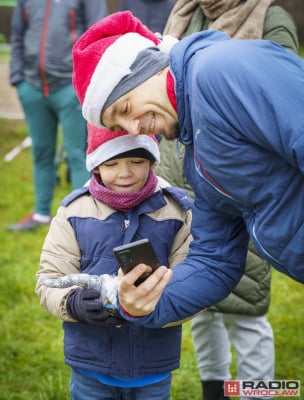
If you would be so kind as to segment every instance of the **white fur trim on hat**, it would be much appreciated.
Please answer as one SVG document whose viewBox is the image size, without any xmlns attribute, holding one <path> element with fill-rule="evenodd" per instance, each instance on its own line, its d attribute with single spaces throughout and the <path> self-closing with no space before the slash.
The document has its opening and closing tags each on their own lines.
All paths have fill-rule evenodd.
<svg viewBox="0 0 304 400">
<path fill-rule="evenodd" d="M 102 55 L 95 69 L 85 94 L 83 105 L 83 115 L 86 120 L 93 125 L 102 128 L 103 126 L 100 121 L 100 113 L 108 97 L 121 79 L 131 73 L 131 66 L 135 60 L 139 52 L 147 48 L 155 46 L 155 44 L 150 40 L 136 33 L 128 33 L 118 38 L 115 42 L 106 49 Z"/>
<path fill-rule="evenodd" d="M 168 35 L 164 35 L 163 37 L 160 37 L 161 42 L 158 44 L 158 48 L 164 53 L 169 54 L 169 53 L 174 45 L 179 42 L 179 40 L 172 36 Z"/>
<path fill-rule="evenodd" d="M 98 166 L 108 160 L 124 152 L 140 148 L 142 148 L 146 150 L 154 156 L 156 164 L 160 164 L 160 155 L 158 143 L 153 139 L 147 135 L 140 135 L 134 138 L 129 135 L 123 135 L 105 142 L 98 147 L 86 157 L 86 165 L 88 170 L 91 171 Z"/>
</svg>

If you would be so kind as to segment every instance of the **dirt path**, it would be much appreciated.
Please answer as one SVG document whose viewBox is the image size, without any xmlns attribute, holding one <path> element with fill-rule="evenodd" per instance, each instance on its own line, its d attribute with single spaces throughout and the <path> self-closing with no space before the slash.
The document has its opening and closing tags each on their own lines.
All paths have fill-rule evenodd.
<svg viewBox="0 0 304 400">
<path fill-rule="evenodd" d="M 10 86 L 9 81 L 9 69 L 8 64 L 0 63 L 0 118 L 15 119 L 24 119 L 24 115 L 17 96 L 16 89 Z"/>
</svg>

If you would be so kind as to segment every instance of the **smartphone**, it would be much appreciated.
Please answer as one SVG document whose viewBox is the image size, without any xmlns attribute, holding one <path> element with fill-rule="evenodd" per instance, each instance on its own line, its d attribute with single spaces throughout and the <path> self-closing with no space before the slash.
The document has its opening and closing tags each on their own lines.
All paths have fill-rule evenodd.
<svg viewBox="0 0 304 400">
<path fill-rule="evenodd" d="M 153 247 L 148 239 L 143 239 L 116 247 L 113 249 L 114 255 L 118 262 L 123 272 L 126 273 L 128 272 L 136 266 L 141 263 L 143 263 L 150 266 L 153 271 L 158 268 L 160 264 L 154 251 Z M 145 280 L 149 274 L 145 274 L 145 275 L 139 278 L 135 283 L 136 286 Z"/>
</svg>

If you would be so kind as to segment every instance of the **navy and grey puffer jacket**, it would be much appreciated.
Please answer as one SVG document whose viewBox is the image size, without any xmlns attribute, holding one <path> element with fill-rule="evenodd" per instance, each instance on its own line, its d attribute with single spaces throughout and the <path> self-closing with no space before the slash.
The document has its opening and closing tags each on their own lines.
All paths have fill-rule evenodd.
<svg viewBox="0 0 304 400">
<path fill-rule="evenodd" d="M 24 80 L 43 91 L 45 96 L 70 83 L 72 78 L 72 48 L 76 40 L 97 20 L 106 16 L 108 12 L 106 0 L 66 0 L 62 1 L 48 0 L 19 0 L 14 10 L 11 25 L 11 47 L 10 80 L 11 84 L 15 85 Z"/>
<path fill-rule="evenodd" d="M 55 316 L 63 319 L 65 360 L 68 365 L 114 376 L 130 377 L 171 371 L 179 367 L 181 340 L 181 325 L 164 329 L 151 329 L 126 323 L 120 328 L 76 322 L 67 314 L 66 299 L 73 287 L 63 289 L 49 288 L 41 284 L 41 278 L 52 278 L 74 273 L 83 273 L 96 275 L 105 274 L 117 274 L 118 264 L 113 255 L 113 248 L 117 246 L 144 238 L 149 238 L 161 264 L 173 267 L 184 259 L 187 255 L 191 238 L 190 231 L 192 202 L 185 191 L 168 187 L 164 187 L 134 209 L 130 217 L 94 199 L 85 188 L 74 192 L 64 200 L 52 222 L 42 250 L 36 290 L 42 305 Z"/>
</svg>

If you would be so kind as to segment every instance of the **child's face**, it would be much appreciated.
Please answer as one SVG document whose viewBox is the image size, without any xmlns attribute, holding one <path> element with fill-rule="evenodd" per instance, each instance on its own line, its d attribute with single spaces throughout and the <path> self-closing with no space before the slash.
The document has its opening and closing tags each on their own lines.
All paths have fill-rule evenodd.
<svg viewBox="0 0 304 400">
<path fill-rule="evenodd" d="M 133 157 L 135 158 L 122 158 L 104 162 L 94 172 L 100 174 L 101 180 L 106 187 L 111 190 L 117 192 L 131 193 L 140 191 L 146 183 L 152 163 L 148 159 Z"/>
</svg>

